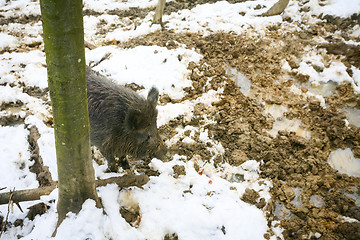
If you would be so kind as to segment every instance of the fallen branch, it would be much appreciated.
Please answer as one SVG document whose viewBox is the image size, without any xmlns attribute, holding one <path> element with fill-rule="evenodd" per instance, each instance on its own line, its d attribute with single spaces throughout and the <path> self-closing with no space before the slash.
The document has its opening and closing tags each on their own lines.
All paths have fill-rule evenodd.
<svg viewBox="0 0 360 240">
<path fill-rule="evenodd" d="M 99 187 L 104 186 L 108 184 L 115 183 L 121 188 L 133 186 L 136 186 L 140 188 L 144 185 L 149 181 L 149 177 L 146 175 L 140 175 L 128 174 L 130 175 L 126 175 L 119 177 L 113 177 L 105 179 L 96 180 L 96 186 Z"/>
<path fill-rule="evenodd" d="M 41 196 L 45 195 L 49 195 L 57 186 L 57 182 L 55 182 L 49 186 L 32 189 L 12 191 L 0 194 L 0 204 L 8 204 L 10 199 L 13 203 L 28 201 L 39 200 Z M 125 175 L 120 177 L 113 177 L 105 179 L 96 180 L 96 186 L 99 187 L 104 186 L 108 184 L 115 183 L 121 188 L 133 186 L 141 187 L 149 181 L 149 177 L 145 175 Z"/>
</svg>

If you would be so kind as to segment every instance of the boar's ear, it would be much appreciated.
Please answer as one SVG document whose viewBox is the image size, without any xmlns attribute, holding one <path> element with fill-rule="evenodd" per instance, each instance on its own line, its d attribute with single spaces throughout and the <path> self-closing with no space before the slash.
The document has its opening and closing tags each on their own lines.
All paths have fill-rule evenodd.
<svg viewBox="0 0 360 240">
<path fill-rule="evenodd" d="M 132 130 L 139 129 L 141 125 L 142 115 L 142 113 L 140 111 L 136 110 L 129 110 L 129 111 L 126 117 L 125 122 L 126 120 L 126 125 Z"/>
<path fill-rule="evenodd" d="M 159 92 L 157 88 L 153 87 L 152 87 L 149 92 L 147 98 L 147 99 L 151 104 L 151 105 L 155 107 L 157 104 L 158 99 L 159 95 Z"/>
</svg>

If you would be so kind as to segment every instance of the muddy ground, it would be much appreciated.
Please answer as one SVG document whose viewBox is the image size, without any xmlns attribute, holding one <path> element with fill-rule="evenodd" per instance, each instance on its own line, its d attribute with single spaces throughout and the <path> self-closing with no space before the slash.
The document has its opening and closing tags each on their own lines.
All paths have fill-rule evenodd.
<svg viewBox="0 0 360 240">
<path fill-rule="evenodd" d="M 171 49 L 183 44 L 188 48 L 198 50 L 204 57 L 199 63 L 191 62 L 188 67 L 191 72 L 192 88 L 186 89 L 186 96 L 179 101 L 163 95 L 160 99 L 160 104 L 183 101 L 197 98 L 209 90 L 224 87 L 224 91 L 219 102 L 213 104 L 213 108 L 209 109 L 200 103 L 195 106 L 193 118 L 188 122 L 181 116 L 160 128 L 161 133 L 165 140 L 176 134 L 175 128 L 190 125 L 208 129 L 210 137 L 221 143 L 225 150 L 224 154 L 217 155 L 214 161 L 215 167 L 225 162 L 237 166 L 250 159 L 260 161 L 261 177 L 270 179 L 273 184 L 271 201 L 267 203 L 253 190 L 247 190 L 241 199 L 264 210 L 270 225 L 276 219 L 285 230 L 283 234 L 285 239 L 360 239 L 360 222 L 344 222 L 342 216 L 360 220 L 360 208 L 348 194 L 360 193 L 360 179 L 337 173 L 327 162 L 330 152 L 339 148 L 351 148 L 354 152 L 355 157 L 360 157 L 360 129 L 354 125 L 345 126 L 345 115 L 340 109 L 347 107 L 360 109 L 360 96 L 355 94 L 351 84 L 344 82 L 336 86 L 333 94 L 325 98 L 326 109 L 321 106 L 319 100 L 314 97 L 307 97 L 307 88 L 301 88 L 302 94 L 291 92 L 291 86 L 305 84 L 310 76 L 298 74 L 296 70 L 302 57 L 306 53 L 305 49 L 326 49 L 328 62 L 323 63 L 328 66 L 332 59 L 340 59 L 348 68 L 348 74 L 352 76 L 351 65 L 360 68 L 360 47 L 347 44 L 344 40 L 360 41 L 360 39 L 348 35 L 347 30 L 352 26 L 360 24 L 360 15 L 355 15 L 347 19 L 322 16 L 323 23 L 304 28 L 299 24 L 300 31 L 287 29 L 280 25 L 274 25 L 268 28 L 263 35 L 238 34 L 221 32 L 204 36 L 192 33 L 179 34 L 165 29 L 124 42 L 104 42 L 100 45 L 117 45 L 123 48 L 130 48 L 141 45 L 159 45 Z M 288 106 L 289 111 L 284 114 L 289 119 L 300 119 L 304 128 L 311 132 L 311 138 L 307 139 L 292 132 L 280 131 L 276 137 L 272 137 L 269 133 L 275 121 L 273 117 L 266 115 L 264 102 L 268 105 Z M 169 152 L 187 156 L 191 160 L 195 155 L 206 161 L 214 155 L 209 146 L 199 141 L 199 136 L 194 135 L 195 144 L 175 143 Z M 250 94 L 246 97 L 226 72 L 229 67 L 235 68 L 251 80 Z M 42 186 L 50 183 L 47 167 L 42 166 L 41 158 L 36 160 L 33 168 Z M 113 11 L 108 13 L 123 16 L 133 16 L 134 21 L 144 17 L 150 9 L 139 9 L 135 8 L 126 11 Z M 204 1 L 183 1 L 177 0 L 167 6 L 165 14 L 175 9 L 190 8 Z M 39 158 L 37 143 L 38 133 L 36 129 L 32 129 L 29 139 L 33 158 Z M 38 15 L 25 19 L 0 19 L 2 23 L 39 21 Z M 140 164 L 133 167 L 139 172 L 144 172 L 148 175 L 157 175 L 145 164 Z M 132 213 L 122 209 L 122 214 L 130 222 L 135 221 L 137 213 Z M 8 125 L 21 120 L 17 119 L 0 119 L 0 125 Z M 330 44 L 318 44 L 313 37 L 324 37 Z M 29 94 L 44 96 L 41 90 L 29 89 Z M 283 60 L 287 60 L 291 68 L 288 72 L 282 68 Z M 25 46 L 30 49 L 43 48 L 43 43 L 33 46 Z M 184 174 L 184 169 L 175 168 L 175 175 Z M 97 15 L 101 13 L 85 10 L 85 15 Z M 166 235 L 165 239 L 178 239 L 175 235 Z M 323 200 L 314 204 L 313 195 Z M 268 239 L 273 234 L 270 230 L 264 237 Z M 204 119 L 213 119 L 216 123 L 210 124 Z M 340 33 L 336 38 L 333 34 L 336 30 Z M 323 68 L 314 66 L 320 73 Z M 0 106 L 4 109 L 15 106 Z M 117 26 L 106 25 L 109 29 Z M 284 19 L 291 24 L 292 19 Z M 44 213 L 41 206 L 39 214 Z"/>
</svg>

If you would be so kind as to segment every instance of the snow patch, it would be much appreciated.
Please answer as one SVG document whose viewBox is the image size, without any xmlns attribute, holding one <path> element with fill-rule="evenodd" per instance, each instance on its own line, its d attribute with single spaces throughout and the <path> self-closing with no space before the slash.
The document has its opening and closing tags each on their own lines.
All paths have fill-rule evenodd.
<svg viewBox="0 0 360 240">
<path fill-rule="evenodd" d="M 3 173 L 12 173 L 10 174 L 2 174 L 1 179 L 1 187 L 6 187 L 8 192 L 14 188 L 19 189 L 27 189 L 39 187 L 37 182 L 35 174 L 30 172 L 29 167 L 33 165 L 33 162 L 30 162 L 30 153 L 28 149 L 29 145 L 27 139 L 29 133 L 23 124 L 16 126 L 12 127 L 8 126 L 0 126 L 0 155 L 1 169 Z"/>
<path fill-rule="evenodd" d="M 194 51 L 183 48 L 179 48 L 170 50 L 164 47 L 154 46 L 140 46 L 130 49 L 123 50 L 113 46 L 100 47 L 92 51 L 87 52 L 87 63 L 91 65 L 95 64 L 94 70 L 98 71 L 103 74 L 112 78 L 117 84 L 135 83 L 145 87 L 144 93 L 148 91 L 152 86 L 156 86 L 162 94 L 168 94 L 171 98 L 180 99 L 184 96 L 183 88 L 192 86 L 192 82 L 188 78 L 190 72 L 187 68 L 190 61 L 198 62 L 203 57 Z"/>
<path fill-rule="evenodd" d="M 330 165 L 330 166 L 339 171 L 340 172 L 338 173 L 350 175 L 348 176 L 360 177 L 360 160 L 359 158 L 355 158 L 353 153 L 351 149 L 349 148 L 345 148 L 347 149 L 339 149 L 332 152 L 329 156 L 328 161 Z"/>
</svg>

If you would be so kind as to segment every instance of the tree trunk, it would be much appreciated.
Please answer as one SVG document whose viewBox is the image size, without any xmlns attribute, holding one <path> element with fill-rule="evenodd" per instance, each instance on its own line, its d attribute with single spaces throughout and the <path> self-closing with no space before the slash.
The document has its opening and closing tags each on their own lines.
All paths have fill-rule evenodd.
<svg viewBox="0 0 360 240">
<path fill-rule="evenodd" d="M 289 2 L 289 0 L 280 0 L 272 6 L 268 11 L 262 14 L 262 16 L 272 16 L 281 14 L 285 9 L 287 6 Z"/>
<path fill-rule="evenodd" d="M 86 199 L 94 199 L 99 207 L 100 205 L 95 186 L 94 170 L 92 164 L 90 150 L 90 128 L 88 114 L 86 83 L 84 37 L 82 9 L 82 0 L 40 0 L 43 29 L 48 77 L 48 82 L 53 111 L 58 175 L 59 200 L 57 205 L 58 213 L 58 227 L 68 212 L 78 213 L 81 209 L 82 205 Z"/>
<path fill-rule="evenodd" d="M 166 0 L 158 0 L 158 4 L 157 4 L 153 20 L 153 24 L 162 24 L 162 18 L 164 10 Z"/>
</svg>

